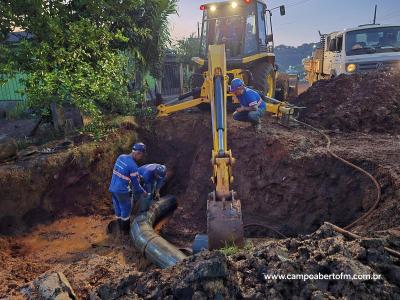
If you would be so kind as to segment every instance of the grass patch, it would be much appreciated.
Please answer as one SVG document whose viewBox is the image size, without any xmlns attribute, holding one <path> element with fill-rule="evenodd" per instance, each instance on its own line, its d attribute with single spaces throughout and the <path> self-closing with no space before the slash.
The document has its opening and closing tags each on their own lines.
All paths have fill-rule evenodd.
<svg viewBox="0 0 400 300">
<path fill-rule="evenodd" d="M 243 250 L 245 250 L 245 252 L 250 252 L 254 249 L 254 245 L 251 241 L 247 241 L 243 248 L 241 247 L 239 247 L 233 243 L 231 244 L 225 243 L 225 246 L 218 251 L 222 252 L 225 256 L 230 256 L 238 253 Z"/>
</svg>

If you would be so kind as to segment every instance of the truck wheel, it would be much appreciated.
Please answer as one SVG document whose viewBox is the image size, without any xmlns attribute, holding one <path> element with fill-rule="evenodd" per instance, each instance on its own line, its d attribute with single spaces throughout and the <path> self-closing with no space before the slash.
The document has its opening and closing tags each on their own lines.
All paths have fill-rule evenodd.
<svg viewBox="0 0 400 300">
<path fill-rule="evenodd" d="M 276 98 L 281 101 L 287 101 L 289 94 L 289 81 L 288 74 L 284 73 L 278 73 L 276 87 Z"/>
<path fill-rule="evenodd" d="M 275 96 L 275 86 L 276 82 L 275 75 L 275 71 L 271 63 L 265 61 L 257 63 L 252 69 L 253 79 L 252 86 L 256 89 L 262 92 L 269 97 L 274 98 Z"/>
</svg>

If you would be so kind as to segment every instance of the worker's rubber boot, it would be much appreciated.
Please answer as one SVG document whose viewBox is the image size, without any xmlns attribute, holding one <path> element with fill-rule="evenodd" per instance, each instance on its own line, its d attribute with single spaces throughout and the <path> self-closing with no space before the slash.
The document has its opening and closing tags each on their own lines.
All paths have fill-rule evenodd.
<svg viewBox="0 0 400 300">
<path fill-rule="evenodd" d="M 130 230 L 130 219 L 126 220 L 121 220 L 121 231 L 124 235 L 128 235 Z"/>
<path fill-rule="evenodd" d="M 121 219 L 116 219 L 111 221 L 110 221 L 108 225 L 107 226 L 107 233 L 110 234 L 116 234 L 118 232 L 119 228 L 119 220 Z"/>
<path fill-rule="evenodd" d="M 124 226 L 123 222 L 125 222 L 121 219 L 118 219 L 118 233 L 120 236 L 123 232 L 123 224 Z"/>
</svg>

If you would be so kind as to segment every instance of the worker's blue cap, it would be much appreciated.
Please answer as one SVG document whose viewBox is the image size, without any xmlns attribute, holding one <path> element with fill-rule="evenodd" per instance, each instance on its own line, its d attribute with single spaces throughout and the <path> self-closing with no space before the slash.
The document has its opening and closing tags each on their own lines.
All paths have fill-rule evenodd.
<svg viewBox="0 0 400 300">
<path fill-rule="evenodd" d="M 158 167 L 157 165 L 156 171 L 157 175 L 161 177 L 165 177 L 166 175 L 166 173 L 167 169 L 165 165 L 159 165 Z"/>
<path fill-rule="evenodd" d="M 146 152 L 146 147 L 144 143 L 138 142 L 140 143 L 135 143 L 132 148 L 133 151 L 138 151 L 144 153 Z"/>
<path fill-rule="evenodd" d="M 229 92 L 233 92 L 237 90 L 238 88 L 243 87 L 244 87 L 244 82 L 239 78 L 234 78 L 231 82 L 229 90 Z"/>
</svg>

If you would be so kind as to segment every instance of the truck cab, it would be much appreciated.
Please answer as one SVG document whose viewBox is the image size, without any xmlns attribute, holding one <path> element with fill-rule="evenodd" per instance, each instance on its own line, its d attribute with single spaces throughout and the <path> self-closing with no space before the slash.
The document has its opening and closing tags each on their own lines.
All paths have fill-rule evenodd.
<svg viewBox="0 0 400 300">
<path fill-rule="evenodd" d="M 358 27 L 344 30 L 344 31 L 332 33 L 326 36 L 324 52 L 324 62 L 323 73 L 331 77 L 345 73 L 349 74 L 359 72 L 374 70 L 388 70 L 396 68 L 400 68 L 400 26 L 378 25 L 362 25 Z"/>
<path fill-rule="evenodd" d="M 361 25 L 357 27 L 343 30 L 321 35 L 321 43 L 320 48 L 316 49 L 311 58 L 304 60 L 304 67 L 307 74 L 307 79 L 311 84 L 316 81 L 322 79 L 329 79 L 342 74 L 349 74 L 377 70 L 384 70 L 400 69 L 400 25 L 389 25 L 372 24 L 368 25 Z"/>
</svg>

